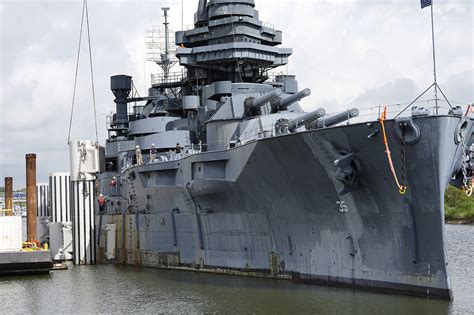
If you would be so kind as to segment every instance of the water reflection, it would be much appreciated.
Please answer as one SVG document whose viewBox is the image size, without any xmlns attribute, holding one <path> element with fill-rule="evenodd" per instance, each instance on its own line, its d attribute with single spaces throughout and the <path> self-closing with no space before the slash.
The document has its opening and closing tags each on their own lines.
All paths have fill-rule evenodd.
<svg viewBox="0 0 474 315">
<path fill-rule="evenodd" d="M 0 313 L 138 313 L 206 313 L 226 314 L 230 313 L 249 314 L 305 314 L 314 313 L 327 314 L 331 313 L 346 314 L 427 314 L 468 313 L 474 310 L 473 288 L 470 284 L 474 282 L 474 226 L 447 226 L 447 239 L 450 262 L 449 269 L 451 273 L 454 291 L 455 301 L 451 302 L 346 289 L 300 284 L 284 281 L 227 276 L 120 266 L 89 266 L 73 267 L 67 271 L 56 271 L 49 276 L 0 279 Z"/>
</svg>

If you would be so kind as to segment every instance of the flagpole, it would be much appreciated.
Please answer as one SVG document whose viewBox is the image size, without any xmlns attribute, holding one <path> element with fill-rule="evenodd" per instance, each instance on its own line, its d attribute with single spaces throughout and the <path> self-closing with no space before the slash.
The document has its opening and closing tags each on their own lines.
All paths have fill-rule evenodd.
<svg viewBox="0 0 474 315">
<path fill-rule="evenodd" d="M 433 6 L 434 0 L 432 0 L 431 3 L 431 16 L 432 36 L 432 41 L 433 61 L 433 68 L 434 80 L 435 100 L 436 115 L 438 115 L 438 87 L 437 82 L 436 63 L 435 46 L 434 27 L 433 8 Z"/>
</svg>

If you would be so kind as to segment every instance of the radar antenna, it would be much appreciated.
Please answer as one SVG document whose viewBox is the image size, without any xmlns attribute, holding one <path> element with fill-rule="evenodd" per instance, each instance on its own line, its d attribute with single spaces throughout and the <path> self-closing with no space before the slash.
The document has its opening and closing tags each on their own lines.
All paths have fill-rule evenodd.
<svg viewBox="0 0 474 315">
<path fill-rule="evenodd" d="M 169 7 L 162 7 L 163 14 L 164 20 L 164 32 L 157 27 L 156 27 L 151 30 L 146 31 L 147 56 L 147 60 L 155 62 L 163 71 L 163 76 L 158 80 L 164 83 L 169 81 L 170 69 L 179 61 L 174 57 L 175 51 L 170 47 L 174 47 L 174 41 L 173 44 L 170 40 L 170 32 L 168 19 L 168 15 Z"/>
</svg>

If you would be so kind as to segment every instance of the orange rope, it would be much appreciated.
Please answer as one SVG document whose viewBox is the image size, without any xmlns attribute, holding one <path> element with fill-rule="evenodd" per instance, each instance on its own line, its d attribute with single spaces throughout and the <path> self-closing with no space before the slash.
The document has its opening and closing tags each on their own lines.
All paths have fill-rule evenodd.
<svg viewBox="0 0 474 315">
<path fill-rule="evenodd" d="M 387 112 L 387 107 L 385 106 L 384 110 L 379 120 L 381 124 L 383 133 L 385 147 L 389 165 L 394 179 L 398 187 L 400 195 L 404 195 L 405 194 L 407 190 L 406 186 L 400 184 L 395 170 L 391 156 L 391 154 L 388 143 L 384 122 L 386 118 Z"/>
<path fill-rule="evenodd" d="M 474 104 L 469 104 L 466 111 L 465 115 L 466 117 L 470 114 L 468 113 L 474 113 Z"/>
</svg>

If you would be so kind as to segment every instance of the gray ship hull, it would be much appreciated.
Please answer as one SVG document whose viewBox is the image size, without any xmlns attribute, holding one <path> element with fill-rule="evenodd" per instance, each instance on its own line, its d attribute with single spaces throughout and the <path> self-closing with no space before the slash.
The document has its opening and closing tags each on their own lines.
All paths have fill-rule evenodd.
<svg viewBox="0 0 474 315">
<path fill-rule="evenodd" d="M 407 184 L 408 190 L 404 196 L 400 195 L 389 169 L 379 123 L 348 125 L 257 140 L 228 150 L 197 154 L 175 161 L 132 167 L 120 176 L 116 188 L 109 188 L 110 174 L 101 174 L 101 191 L 109 196 L 107 213 L 96 217 L 99 261 L 148 266 L 290 279 L 450 299 L 452 295 L 447 268 L 444 234 L 444 192 L 453 174 L 460 152 L 454 141 L 454 134 L 461 118 L 449 116 L 413 118 L 421 133 L 419 141 L 406 147 Z M 355 183 L 341 196 L 345 186 L 335 179 L 334 161 L 340 152 L 355 153 L 358 172 Z M 401 170 L 401 141 L 394 133 L 394 120 L 386 121 L 388 139 L 396 170 Z M 106 260 L 107 234 L 104 227 L 106 223 L 117 225 L 115 259 Z"/>
</svg>

